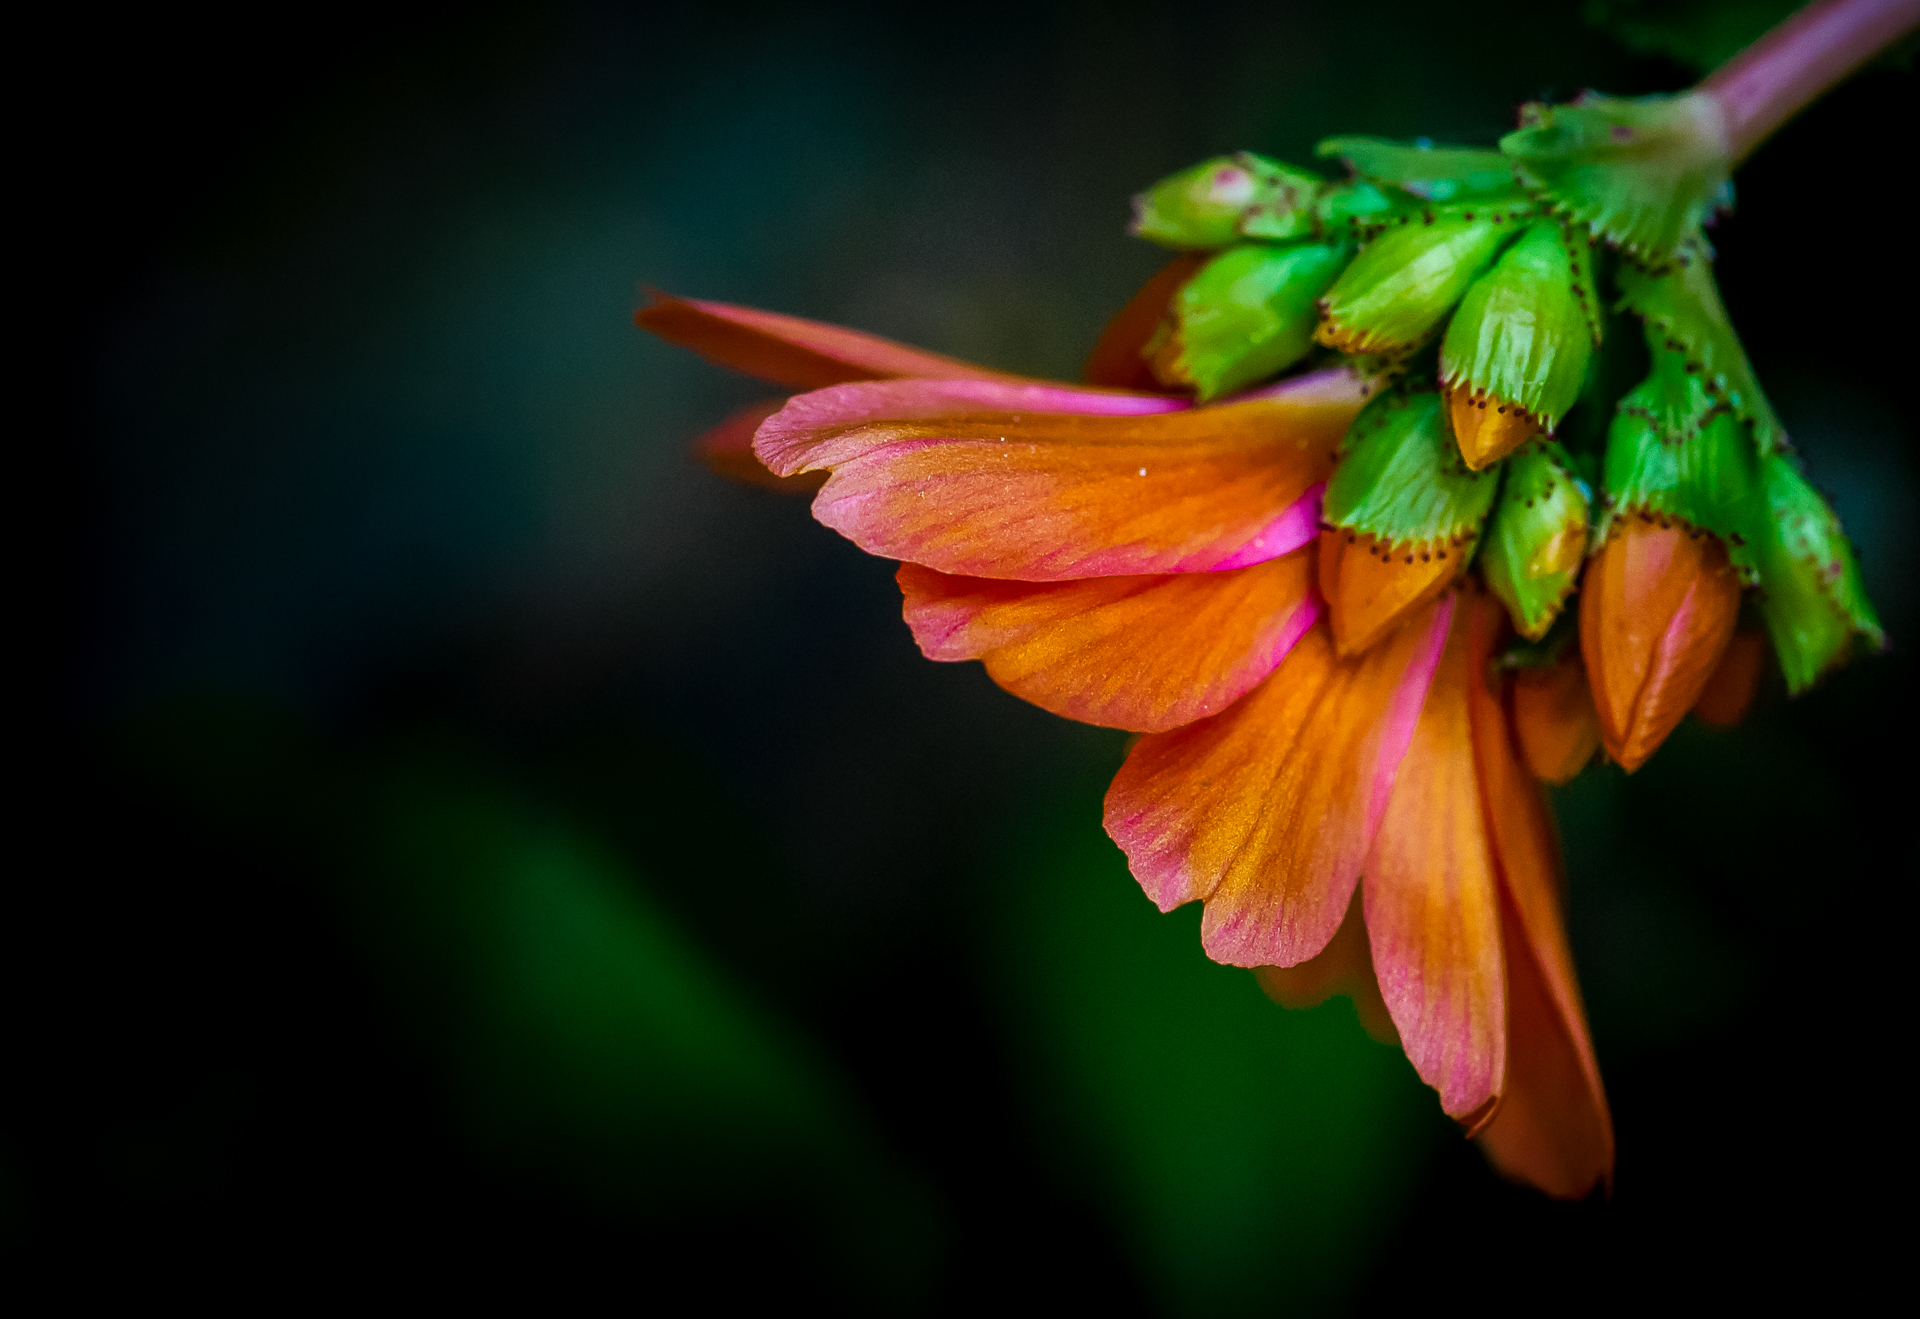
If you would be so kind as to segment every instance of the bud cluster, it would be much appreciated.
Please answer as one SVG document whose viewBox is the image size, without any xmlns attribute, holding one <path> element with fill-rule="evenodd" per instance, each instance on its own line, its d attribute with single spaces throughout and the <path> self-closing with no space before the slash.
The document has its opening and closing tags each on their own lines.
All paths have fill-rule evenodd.
<svg viewBox="0 0 1920 1319">
<path fill-rule="evenodd" d="M 1539 775 L 1563 782 L 1600 742 L 1620 764 L 1637 767 L 1691 708 L 1722 723 L 1744 710 L 1759 676 L 1763 624 L 1790 691 L 1799 692 L 1843 661 L 1856 643 L 1885 644 L 1838 520 L 1806 480 L 1721 303 L 1702 226 L 1731 203 L 1726 136 L 1712 101 L 1698 95 L 1621 100 L 1588 95 L 1567 106 L 1529 106 L 1496 151 L 1336 137 L 1317 150 L 1347 167 L 1338 180 L 1243 152 L 1174 174 L 1135 199 L 1134 233 L 1200 262 L 1169 302 L 1141 353 L 1156 380 L 1207 401 L 1250 387 L 1310 358 L 1341 357 L 1384 388 L 1354 422 L 1327 490 L 1318 569 L 1337 648 L 1354 655 L 1470 570 L 1504 603 L 1513 626 L 1517 725 Z M 1601 361 L 1639 352 L 1645 341 L 1646 377 L 1618 398 L 1606 397 Z M 1561 425 L 1575 411 L 1598 420 L 1575 429 L 1604 442 L 1582 444 Z M 1570 694 L 1588 687 L 1588 717 L 1573 718 Z M 1556 712 L 1531 731 L 1521 705 Z"/>
</svg>

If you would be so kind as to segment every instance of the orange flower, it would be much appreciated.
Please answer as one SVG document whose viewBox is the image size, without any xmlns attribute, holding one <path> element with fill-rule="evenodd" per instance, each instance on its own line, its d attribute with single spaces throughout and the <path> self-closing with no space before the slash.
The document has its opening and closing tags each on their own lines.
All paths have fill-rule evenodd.
<svg viewBox="0 0 1920 1319">
<path fill-rule="evenodd" d="M 930 659 L 981 659 L 997 684 L 1068 718 L 1142 732 L 1107 795 L 1106 823 L 1144 889 L 1162 908 L 1203 901 L 1203 945 L 1217 961 L 1254 968 L 1282 1001 L 1338 990 L 1379 1007 L 1372 1028 L 1398 1037 L 1417 1069 L 1505 1172 L 1556 1195 L 1579 1196 L 1612 1174 L 1612 1134 L 1560 919 L 1558 863 L 1541 790 L 1523 767 L 1490 659 L 1504 624 L 1500 605 L 1471 585 L 1448 589 L 1461 563 L 1417 565 L 1411 585 L 1341 540 L 1321 542 L 1319 496 L 1367 386 L 1348 370 L 1321 371 L 1200 408 L 1180 396 L 1118 388 L 1128 354 L 1097 350 L 1090 365 L 1101 386 L 1070 386 L 991 373 L 843 330 L 715 304 L 660 299 L 641 322 L 716 359 L 794 386 L 816 385 L 758 422 L 751 450 L 778 480 L 825 472 L 814 515 L 870 552 L 899 560 L 907 623 Z M 1157 291 L 1109 327 L 1137 360 Z M 1321 582 L 1335 599 L 1330 627 Z"/>
<path fill-rule="evenodd" d="M 1221 716 L 1136 743 L 1108 795 L 1107 824 L 1151 896 L 1165 909 L 1196 899 L 1206 902 L 1202 939 L 1216 960 L 1260 967 L 1263 984 L 1282 1001 L 1305 1005 L 1333 991 L 1352 993 L 1366 1017 L 1374 992 L 1415 1067 L 1503 1170 L 1557 1196 L 1581 1196 L 1612 1173 L 1613 1135 L 1560 916 L 1558 862 L 1545 801 L 1521 765 L 1500 693 L 1486 677 L 1502 619 L 1498 605 L 1472 589 L 1443 597 L 1359 663 L 1340 661 L 1319 629 L 1305 637 L 1266 684 Z"/>
<path fill-rule="evenodd" d="M 1555 784 L 1567 783 L 1585 767 L 1601 744 L 1600 728 L 1587 674 L 1578 648 L 1569 644 L 1551 666 L 1520 669 L 1515 675 L 1511 701 L 1516 736 L 1526 764 L 1538 779 Z"/>
<path fill-rule="evenodd" d="M 1581 596 L 1580 625 L 1582 648 L 1607 753 L 1629 771 L 1639 768 L 1699 699 L 1733 636 L 1741 589 L 1719 539 L 1666 520 L 1642 516 L 1624 519 L 1586 570 Z"/>
</svg>

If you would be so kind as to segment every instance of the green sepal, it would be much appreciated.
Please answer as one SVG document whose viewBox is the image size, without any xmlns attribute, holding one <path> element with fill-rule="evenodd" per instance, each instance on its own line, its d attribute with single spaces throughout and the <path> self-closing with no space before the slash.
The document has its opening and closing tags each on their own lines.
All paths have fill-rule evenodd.
<svg viewBox="0 0 1920 1319">
<path fill-rule="evenodd" d="M 1584 558 L 1589 520 L 1589 499 L 1568 455 L 1556 442 L 1537 440 L 1529 442 L 1506 459 L 1506 476 L 1484 540 L 1480 558 L 1481 569 L 1491 590 L 1505 603 L 1517 630 L 1529 639 L 1543 639 L 1576 586 Z"/>
<path fill-rule="evenodd" d="M 1203 250 L 1227 247 L 1239 240 L 1242 217 L 1253 208 L 1269 209 L 1278 214 L 1303 213 L 1311 233 L 1314 204 L 1325 181 L 1318 177 L 1246 151 L 1205 161 L 1166 178 L 1134 197 L 1133 234 L 1164 246 L 1182 250 Z"/>
<path fill-rule="evenodd" d="M 1626 99 L 1586 93 L 1569 105 L 1530 104 L 1522 108 L 1521 127 L 1501 139 L 1500 150 L 1511 160 L 1522 183 L 1590 233 L 1654 265 L 1667 263 L 1683 239 L 1698 231 L 1720 195 L 1731 168 L 1723 113 L 1714 98 L 1699 93 Z"/>
<path fill-rule="evenodd" d="M 1316 206 L 1316 215 L 1323 233 L 1330 237 L 1367 235 L 1395 217 L 1395 198 L 1365 179 L 1357 179 L 1346 183 L 1332 185 L 1324 189 Z"/>
<path fill-rule="evenodd" d="M 1290 200 L 1255 204 L 1242 215 L 1237 230 L 1242 237 L 1265 241 L 1284 241 L 1319 238 L 1322 232 L 1314 205 L 1299 205 Z"/>
<path fill-rule="evenodd" d="M 1530 225 L 1487 272 L 1473 282 L 1448 327 L 1441 353 L 1441 375 L 1448 386 L 1469 388 L 1475 396 L 1490 395 L 1521 408 L 1550 433 L 1578 398 L 1594 345 L 1591 311 L 1575 290 L 1575 260 L 1567 234 L 1558 221 L 1548 220 Z"/>
<path fill-rule="evenodd" d="M 1440 203 L 1521 192 L 1511 161 L 1497 151 L 1467 148 L 1441 148 L 1404 144 L 1367 137 L 1334 137 L 1320 142 L 1315 151 L 1320 158 L 1341 157 L 1357 175 L 1379 182 L 1390 183 L 1420 199 Z"/>
<path fill-rule="evenodd" d="M 1347 268 L 1321 302 L 1325 318 L 1316 337 L 1343 352 L 1376 354 L 1409 352 L 1432 336 L 1475 278 L 1514 233 L 1514 226 L 1485 220 L 1422 218 L 1396 224 L 1371 242 Z"/>
<path fill-rule="evenodd" d="M 1800 693 L 1845 659 L 1856 636 L 1863 637 L 1876 649 L 1885 646 L 1885 634 L 1864 592 L 1853 551 L 1830 507 L 1804 478 L 1790 455 L 1771 455 L 1760 461 L 1760 482 L 1770 517 L 1759 545 L 1761 593 L 1759 602 L 1791 693 Z"/>
<path fill-rule="evenodd" d="M 1570 228 L 1563 233 L 1570 266 L 1572 291 L 1586 319 L 1592 344 L 1597 350 L 1603 343 L 1606 308 L 1601 298 L 1596 270 L 1594 245 L 1591 238 L 1582 238 L 1577 231 Z"/>
<path fill-rule="evenodd" d="M 1616 411 L 1642 416 L 1662 439 L 1675 443 L 1696 436 L 1715 414 L 1729 411 L 1727 405 L 1708 391 L 1698 371 L 1690 371 L 1685 354 L 1664 347 L 1656 335 L 1648 333 L 1651 370 L 1647 378 L 1621 398 Z"/>
<path fill-rule="evenodd" d="M 1469 196 L 1444 203 L 1425 200 L 1391 185 L 1379 186 L 1362 177 L 1342 185 L 1334 185 L 1325 190 L 1317 207 L 1322 233 L 1329 237 L 1345 234 L 1367 242 L 1391 228 L 1433 223 L 1440 220 L 1461 221 L 1489 220 L 1497 225 L 1511 224 L 1516 233 L 1523 221 L 1539 212 L 1541 206 L 1518 190 L 1490 198 Z"/>
<path fill-rule="evenodd" d="M 1329 240 L 1366 237 L 1396 216 L 1397 199 L 1373 184 L 1363 179 L 1321 187 L 1309 208 L 1297 205 L 1294 196 L 1252 206 L 1241 217 L 1240 232 L 1248 238 L 1276 240 L 1310 237 Z"/>
<path fill-rule="evenodd" d="M 1662 394 L 1671 394 L 1687 377 L 1666 366 L 1624 398 L 1609 433 L 1604 472 L 1606 495 L 1594 545 L 1603 544 L 1618 518 L 1641 515 L 1676 520 L 1719 537 L 1744 584 L 1754 584 L 1759 578 L 1759 552 L 1770 526 L 1767 500 L 1760 483 L 1759 462 L 1734 415 L 1715 409 L 1686 431 L 1666 432 L 1656 420 L 1663 410 L 1678 411 Z"/>
<path fill-rule="evenodd" d="M 1391 390 L 1372 401 L 1353 422 L 1343 442 L 1341 456 L 1325 493 L 1322 518 L 1331 526 L 1372 536 L 1391 547 L 1467 545 L 1476 537 L 1499 488 L 1498 465 L 1476 472 L 1464 465 L 1438 392 Z"/>
<path fill-rule="evenodd" d="M 1285 245 L 1243 244 L 1213 258 L 1176 294 L 1171 307 L 1172 335 L 1154 355 L 1155 370 L 1172 384 L 1194 385 L 1202 402 L 1239 389 L 1291 366 L 1311 348 L 1317 316 L 1316 303 L 1352 255 L 1351 243 L 1298 243 Z"/>
<path fill-rule="evenodd" d="M 1644 318 L 1650 347 L 1665 347 L 1683 354 L 1706 390 L 1723 401 L 1752 428 L 1753 438 L 1762 455 L 1788 448 L 1785 431 L 1759 384 L 1721 300 L 1702 244 L 1688 243 L 1678 254 L 1672 267 L 1658 276 L 1623 261 L 1615 277 L 1621 293 L 1620 306 Z"/>
</svg>

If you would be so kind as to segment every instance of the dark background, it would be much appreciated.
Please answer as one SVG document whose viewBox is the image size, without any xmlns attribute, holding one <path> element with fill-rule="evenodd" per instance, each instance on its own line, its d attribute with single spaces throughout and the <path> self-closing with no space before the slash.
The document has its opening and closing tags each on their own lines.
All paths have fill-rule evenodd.
<svg viewBox="0 0 1920 1319">
<path fill-rule="evenodd" d="M 1894 645 L 1792 703 L 1776 688 L 1731 735 L 1686 726 L 1641 774 L 1596 768 L 1560 795 L 1576 949 L 1621 1138 L 1614 1195 L 1566 1206 L 1499 1183 L 1395 1052 L 1367 1041 L 1345 1001 L 1289 1014 L 1198 950 L 1196 909 L 1156 915 L 1098 825 L 1122 736 L 1059 722 L 997 691 L 977 668 L 923 662 L 900 621 L 891 570 L 811 522 L 804 502 L 721 483 L 685 456 L 700 427 L 767 391 L 644 337 L 629 322 L 643 284 L 844 322 L 1013 370 L 1071 378 L 1104 319 L 1159 262 L 1123 233 L 1128 193 L 1204 155 L 1245 146 L 1302 163 L 1333 132 L 1491 142 L 1527 98 L 1684 87 L 1687 40 L 1608 36 L 1572 5 L 1022 5 L 950 9 L 754 6 L 283 7 L 266 16 L 85 14 L 22 36 L 23 351 L 15 388 L 20 777 L 7 915 L 7 1073 L 0 1195 L 11 1289 L 202 1298 L 490 1296 L 656 1308 L 815 1297 L 852 1311 L 1055 1304 L 1127 1312 L 1398 1312 L 1457 1301 L 1493 1311 L 1871 1287 L 1898 1258 L 1889 1211 L 1912 1179 L 1906 1020 L 1916 500 L 1912 253 L 1889 168 L 1910 155 L 1912 76 L 1874 69 L 1793 123 L 1739 175 L 1739 213 L 1715 231 L 1724 296 L 1790 432 L 1849 527 Z"/>
</svg>

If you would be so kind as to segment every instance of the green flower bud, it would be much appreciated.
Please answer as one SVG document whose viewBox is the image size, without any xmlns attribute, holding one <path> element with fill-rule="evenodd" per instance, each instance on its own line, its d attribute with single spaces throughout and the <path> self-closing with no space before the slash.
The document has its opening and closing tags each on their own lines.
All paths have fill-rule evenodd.
<svg viewBox="0 0 1920 1319">
<path fill-rule="evenodd" d="M 1521 190 L 1515 178 L 1512 162 L 1496 151 L 1400 144 L 1367 137 L 1341 137 L 1324 140 L 1316 148 L 1317 157 L 1341 157 L 1358 176 L 1393 185 L 1425 201 L 1444 203 L 1519 194 Z"/>
<path fill-rule="evenodd" d="M 1289 367 L 1309 350 L 1316 321 L 1316 302 L 1351 256 L 1351 244 L 1298 243 L 1281 246 L 1247 243 L 1212 258 L 1177 294 L 1170 309 L 1169 332 L 1147 346 L 1156 375 L 1167 384 L 1194 386 L 1202 402 L 1242 388 Z"/>
<path fill-rule="evenodd" d="M 1374 399 L 1355 419 L 1343 443 L 1341 457 L 1325 493 L 1322 518 L 1334 527 L 1367 535 L 1388 546 L 1411 546 L 1446 554 L 1468 555 L 1492 504 L 1499 484 L 1498 469 L 1475 472 L 1462 462 L 1438 393 L 1391 390 Z"/>
<path fill-rule="evenodd" d="M 1441 353 L 1441 377 L 1450 392 L 1454 425 L 1469 464 L 1480 468 L 1510 451 L 1535 431 L 1551 433 L 1578 397 L 1595 342 L 1595 297 L 1585 270 L 1584 243 L 1571 243 L 1558 221 L 1535 222 L 1468 291 L 1448 327 Z"/>
<path fill-rule="evenodd" d="M 1791 692 L 1799 693 L 1845 659 L 1857 636 L 1878 649 L 1886 643 L 1876 614 L 1865 595 L 1852 549 L 1831 509 L 1802 476 L 1790 455 L 1771 455 L 1761 460 L 1759 481 L 1770 517 L 1758 544 L 1761 588 L 1759 604 Z"/>
<path fill-rule="evenodd" d="M 1628 263 L 1621 263 L 1616 279 L 1622 293 L 1621 306 L 1644 318 L 1649 345 L 1681 353 L 1705 390 L 1751 426 L 1755 440 L 1764 454 L 1787 448 L 1785 432 L 1760 387 L 1718 293 L 1706 248 L 1696 241 L 1683 244 L 1665 274 L 1653 275 Z"/>
<path fill-rule="evenodd" d="M 1501 139 L 1500 148 L 1527 189 L 1597 238 L 1601 238 L 1658 267 L 1671 260 L 1683 239 L 1696 232 L 1721 194 L 1731 167 L 1724 115 L 1714 97 L 1699 94 L 1623 99 L 1586 94 L 1567 106 L 1532 104 L 1522 107 L 1521 128 Z"/>
<path fill-rule="evenodd" d="M 1242 151 L 1231 156 L 1215 158 L 1165 178 L 1133 199 L 1135 216 L 1131 232 L 1172 249 L 1197 250 L 1228 247 L 1239 239 L 1242 216 L 1254 208 L 1276 217 L 1298 213 L 1305 217 L 1305 228 L 1297 236 L 1313 234 L 1313 207 L 1323 182 L 1315 175 Z"/>
<path fill-rule="evenodd" d="M 1677 353 L 1657 352 L 1654 374 L 1623 399 L 1609 432 L 1604 472 L 1608 511 L 1601 521 L 1599 541 L 1603 544 L 1617 518 L 1634 514 L 1677 520 L 1715 535 L 1725 544 L 1730 562 L 1747 585 L 1758 580 L 1757 543 L 1767 535 L 1769 514 L 1759 478 L 1759 462 L 1744 426 L 1729 410 L 1710 402 L 1701 409 L 1702 390 Z"/>
<path fill-rule="evenodd" d="M 1363 249 L 1320 302 L 1324 318 L 1315 335 L 1322 343 L 1351 354 L 1406 353 L 1428 339 L 1513 232 L 1512 225 L 1487 219 L 1421 217 L 1406 216 Z"/>
<path fill-rule="evenodd" d="M 1530 441 L 1508 459 L 1499 501 L 1490 521 L 1480 562 L 1489 587 L 1506 605 L 1519 633 L 1535 642 L 1545 637 L 1577 583 L 1585 555 L 1589 514 L 1589 497 L 1566 452 L 1553 441 Z"/>
</svg>

